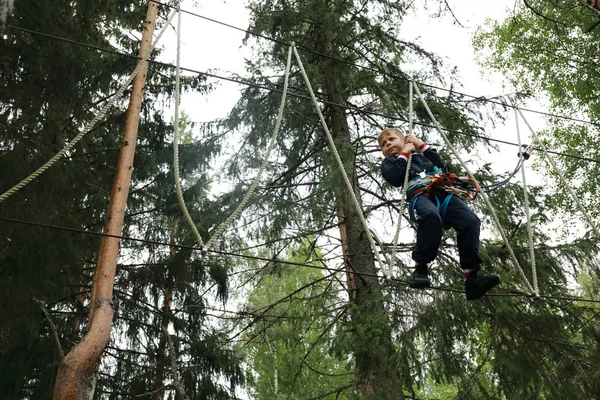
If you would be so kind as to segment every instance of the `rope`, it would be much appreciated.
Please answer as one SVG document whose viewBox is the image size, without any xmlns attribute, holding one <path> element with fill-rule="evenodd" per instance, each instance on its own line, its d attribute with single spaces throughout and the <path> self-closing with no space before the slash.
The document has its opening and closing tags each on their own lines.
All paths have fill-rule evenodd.
<svg viewBox="0 0 600 400">
<path fill-rule="evenodd" d="M 110 108 L 118 101 L 125 90 L 143 66 L 156 46 L 162 36 L 169 26 L 176 12 L 172 12 L 168 20 L 165 24 L 153 43 L 150 48 L 138 63 L 134 70 L 111 98 L 101 109 L 98 113 L 83 129 L 80 133 L 73 138 L 73 140 L 37 170 L 17 184 L 0 196 L 0 203 L 7 199 L 28 184 L 34 180 L 48 169 L 60 159 L 65 154 L 69 151 L 88 133 L 93 129 L 97 122 L 104 118 Z"/>
<path fill-rule="evenodd" d="M 199 247 L 203 249 L 204 245 L 201 236 L 193 220 L 190 215 L 183 198 L 183 194 L 180 181 L 179 166 L 179 142 L 181 133 L 179 123 L 179 115 L 180 99 L 181 95 L 180 90 L 180 77 L 181 71 L 180 67 L 181 45 L 181 11 L 178 7 L 177 34 L 176 61 L 175 88 L 175 114 L 173 119 L 174 129 L 173 154 L 174 164 L 173 168 L 174 172 L 174 178 L 176 194 L 180 207 L 189 227 L 192 231 Z"/>
<path fill-rule="evenodd" d="M 260 178 L 267 165 L 269 157 L 275 145 L 283 115 L 288 87 L 288 83 L 291 64 L 291 59 L 293 44 L 288 51 L 287 61 L 285 73 L 283 92 L 273 133 L 272 133 L 265 156 L 259 170 L 248 191 L 240 203 L 231 215 L 227 219 L 213 234 L 207 243 L 206 248 L 210 249 L 215 241 L 223 232 L 230 223 L 237 217 L 244 207 L 258 185 Z"/>
<path fill-rule="evenodd" d="M 344 180 L 357 213 L 361 222 L 366 235 L 382 272 L 385 274 L 385 268 L 381 260 L 381 258 L 369 229 L 367 222 L 364 216 L 359 202 L 357 198 L 342 161 L 334 143 L 333 138 L 321 111 L 300 57 L 298 52 L 294 44 L 290 45 L 293 50 L 301 72 L 318 115 L 322 126 L 326 134 L 329 145 L 341 171 Z"/>
<path fill-rule="evenodd" d="M 196 251 L 201 251 L 198 247 L 182 245 L 159 241 L 119 235 L 115 235 L 62 226 L 48 224 L 30 221 L 19 220 L 2 217 L 0 216 L 1 221 L 63 231 L 93 236 L 108 237 L 148 244 L 153 245 L 171 247 Z M 577 302 L 596 303 L 600 303 L 600 300 L 579 297 L 565 296 L 539 295 L 535 297 L 523 292 L 493 293 L 488 292 L 485 296 L 492 297 L 518 297 L 563 300 Z M 246 254 L 214 250 L 207 250 L 209 252 L 220 255 L 267 262 L 274 262 L 273 258 L 254 256 Z M 331 267 L 310 264 L 277 259 L 278 263 L 334 272 L 341 272 L 341 269 L 335 269 Z M 464 290 L 438 286 L 432 286 L 427 289 L 464 294 Z M 373 277 L 382 278 L 379 275 L 365 272 L 361 272 L 355 271 L 356 275 L 368 277 Z M 408 285 L 411 282 L 400 279 L 394 278 L 389 279 L 393 281 Z"/>
<path fill-rule="evenodd" d="M 41 32 L 23 28 L 12 25 L 6 25 L 10 29 L 67 43 L 124 57 L 133 58 L 140 60 L 143 59 L 136 55 L 129 54 L 65 38 Z M 282 93 L 281 89 L 266 86 L 224 76 L 218 75 L 195 69 L 185 67 L 181 67 L 181 70 L 204 76 L 239 84 L 242 85 Z M 331 105 L 343 108 L 347 110 L 359 112 L 369 115 L 405 122 L 407 121 L 399 117 L 366 110 L 365 109 L 326 101 L 322 101 L 323 104 Z M 445 128 L 441 128 L 448 132 L 480 139 L 492 142 L 514 146 L 518 145 L 515 143 L 462 131 Z M 600 163 L 600 159 L 596 159 L 548 150 L 548 153 L 579 160 Z M 175 68 L 175 65 L 155 60 L 146 60 L 151 64 L 167 68 Z M 305 96 L 295 93 L 291 93 L 288 95 L 301 99 L 306 99 L 310 100 L 309 96 Z M 426 128 L 435 128 L 435 126 L 416 121 L 415 124 Z M 528 112 L 536 112 L 535 110 L 523 109 Z M 532 150 L 541 150 L 534 147 Z"/>
<path fill-rule="evenodd" d="M 516 257 L 505 233 L 490 201 L 488 197 L 484 191 L 480 189 L 480 193 L 485 203 L 491 214 L 495 224 L 509 252 L 515 266 L 516 266 L 524 280 L 528 289 L 532 294 L 534 290 L 521 267 Z M 427 112 L 447 146 L 448 146 L 462 166 L 466 171 L 470 178 L 475 179 L 465 162 L 464 162 L 443 131 L 437 120 L 434 116 L 422 95 L 417 85 L 414 86 L 414 87 L 419 97 Z"/>
<path fill-rule="evenodd" d="M 394 264 L 401 228 L 402 216 L 404 208 L 406 204 L 408 188 L 408 184 L 413 153 L 410 153 L 407 161 L 406 172 L 403 187 L 401 198 L 399 205 L 399 216 L 398 225 L 394 237 L 392 248 L 391 256 L 390 269 L 394 266 Z M 411 79 L 409 82 L 409 135 L 413 135 L 413 82 Z"/>
<path fill-rule="evenodd" d="M 553 159 L 550 156 L 545 145 L 539 138 L 523 114 L 520 110 L 518 110 L 519 114 L 525 123 L 528 127 L 532 135 L 543 151 L 547 161 L 561 182 L 563 186 L 568 192 L 571 196 L 575 202 L 579 210 L 584 216 L 586 220 L 591 227 L 597 237 L 600 238 L 600 233 L 594 222 L 589 214 L 583 206 L 576 195 L 570 187 L 566 181 L 563 176 L 559 171 L 557 166 Z"/>
<path fill-rule="evenodd" d="M 520 162 L 523 168 L 521 169 L 522 175 L 522 179 L 524 199 L 524 203 L 526 218 L 529 247 L 529 253 L 533 278 L 533 286 L 536 296 L 539 296 L 538 280 L 537 278 L 536 261 L 534 249 L 533 230 L 531 223 L 530 210 L 529 205 L 527 184 L 526 181 L 526 173 L 524 165 L 524 159 L 523 150 L 519 151 Z M 520 129 L 517 111 L 515 108 L 514 110 L 516 125 L 516 129 L 519 146 L 522 149 L 521 142 Z"/>
</svg>

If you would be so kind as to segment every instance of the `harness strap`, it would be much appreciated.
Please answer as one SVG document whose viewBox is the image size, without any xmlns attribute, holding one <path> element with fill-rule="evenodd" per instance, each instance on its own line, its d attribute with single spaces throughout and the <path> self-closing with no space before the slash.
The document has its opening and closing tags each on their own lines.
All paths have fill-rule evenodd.
<svg viewBox="0 0 600 400">
<path fill-rule="evenodd" d="M 450 201 L 454 194 L 448 193 L 446 197 L 441 204 L 438 197 L 434 195 L 433 197 L 435 200 L 438 211 L 441 219 L 445 226 L 445 218 L 447 209 Z M 412 198 L 409 203 L 409 217 L 411 221 L 418 224 L 419 222 L 415 214 L 415 208 L 417 200 L 423 195 L 424 190 L 422 190 L 413 197 Z M 426 197 L 432 198 L 431 197 L 426 195 Z"/>
</svg>

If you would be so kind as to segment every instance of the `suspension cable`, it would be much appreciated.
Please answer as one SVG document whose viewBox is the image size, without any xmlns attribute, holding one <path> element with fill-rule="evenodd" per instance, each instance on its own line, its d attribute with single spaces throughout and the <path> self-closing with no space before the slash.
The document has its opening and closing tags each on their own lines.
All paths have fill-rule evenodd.
<svg viewBox="0 0 600 400">
<path fill-rule="evenodd" d="M 332 152 L 337 162 L 351 198 L 362 225 L 365 233 L 373 251 L 376 259 L 382 272 L 385 270 L 379 252 L 372 236 L 360 204 L 354 191 L 353 185 L 351 183 L 347 174 L 343 163 L 335 145 L 333 138 L 322 113 L 305 70 L 299 54 L 293 42 L 291 46 L 293 50 L 299 67 L 312 99 L 313 104 L 316 110 L 325 133 Z"/>
<path fill-rule="evenodd" d="M 559 170 L 554 160 L 549 155 L 545 145 L 539 138 L 531 126 L 528 121 L 520 110 L 518 110 L 519 114 L 525 123 L 528 127 L 533 137 L 538 144 L 541 148 L 549 165 L 551 166 L 555 174 L 560 180 L 562 185 L 567 191 L 575 202 L 579 210 L 583 215 L 586 220 L 594 232 L 597 238 L 600 238 L 600 233 L 596 225 L 593 220 L 576 195 L 566 181 L 562 174 Z"/>
<path fill-rule="evenodd" d="M 524 165 L 524 159 L 523 150 L 519 152 L 522 176 L 522 183 L 524 199 L 524 204 L 526 219 L 529 248 L 529 253 L 533 279 L 533 287 L 536 296 L 539 296 L 538 280 L 537 278 L 536 261 L 534 248 L 533 229 L 531 222 L 528 194 L 528 189 L 526 179 L 526 173 Z M 519 121 L 517 110 L 515 108 L 514 110 L 516 125 L 516 130 L 519 146 L 521 148 L 521 139 Z"/>
<path fill-rule="evenodd" d="M 393 241 L 390 265 L 390 270 L 395 264 L 395 258 L 401 229 L 402 217 L 406 203 L 408 192 L 408 183 L 410 174 L 410 170 L 412 162 L 413 153 L 411 152 L 407 160 L 406 171 L 404 180 L 403 189 L 401 192 L 401 198 L 399 202 L 399 212 L 398 223 Z M 411 79 L 409 82 L 409 135 L 413 135 L 413 82 Z"/>
<path fill-rule="evenodd" d="M 250 186 L 247 193 L 232 214 L 221 225 L 212 235 L 206 245 L 207 249 L 210 249 L 214 243 L 232 221 L 238 216 L 252 195 L 258 184 L 262 174 L 266 168 L 270 155 L 276 143 L 278 134 L 282 120 L 285 104 L 291 65 L 292 45 L 288 50 L 287 60 L 284 81 L 284 87 L 282 96 L 274 129 L 269 142 L 267 150 L 262 163 L 258 172 Z"/>
</svg>

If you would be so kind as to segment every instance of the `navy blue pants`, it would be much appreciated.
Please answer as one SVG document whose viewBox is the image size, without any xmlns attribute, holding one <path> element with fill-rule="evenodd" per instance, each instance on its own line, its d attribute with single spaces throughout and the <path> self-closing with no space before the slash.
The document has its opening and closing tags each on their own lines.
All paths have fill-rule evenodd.
<svg viewBox="0 0 600 400">
<path fill-rule="evenodd" d="M 449 202 L 442 221 L 435 199 L 420 195 L 415 200 L 414 208 L 418 223 L 416 247 L 412 254 L 413 260 L 418 264 L 426 264 L 431 262 L 436 258 L 441 242 L 443 229 L 451 227 L 457 231 L 457 244 L 461 268 L 477 270 L 482 262 L 479 253 L 480 220 L 474 212 L 457 196 L 452 196 Z M 437 197 L 441 205 L 448 194 L 440 193 Z"/>
</svg>

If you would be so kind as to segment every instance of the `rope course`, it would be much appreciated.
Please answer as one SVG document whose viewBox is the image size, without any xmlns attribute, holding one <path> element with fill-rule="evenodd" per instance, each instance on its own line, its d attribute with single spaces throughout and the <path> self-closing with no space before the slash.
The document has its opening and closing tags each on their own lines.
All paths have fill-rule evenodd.
<svg viewBox="0 0 600 400">
<path fill-rule="evenodd" d="M 426 87 L 474 99 L 480 101 L 521 110 L 540 115 L 577 122 L 594 126 L 600 127 L 600 123 L 541 111 L 527 108 L 519 107 L 513 104 L 508 104 L 500 100 L 495 100 L 481 96 L 477 96 L 460 92 L 454 90 L 416 81 L 413 83 Z M 412 80 L 403 76 L 393 74 L 380 68 L 376 68 L 359 64 L 316 51 L 302 46 L 298 46 L 299 49 L 308 53 L 334 61 L 365 70 L 406 81 Z M 184 13 L 235 30 L 285 46 L 290 46 L 291 43 L 280 40 L 242 28 L 227 23 L 187 10 L 180 10 Z M 172 8 L 177 7 L 163 3 L 164 6 Z M 159 0 L 150 0 L 150 1 L 159 3 Z"/>
<path fill-rule="evenodd" d="M 283 89 L 281 90 L 184 68 L 180 66 L 181 48 L 181 16 L 183 12 L 193 13 L 181 10 L 178 4 L 175 8 L 147 53 L 141 58 L 113 50 L 109 50 L 62 38 L 9 25 L 10 28 L 100 50 L 138 59 L 138 64 L 116 93 L 74 139 L 46 163 L 28 177 L 0 196 L 1 203 L 44 172 L 69 151 L 105 116 L 108 110 L 119 98 L 146 61 L 175 69 L 174 163 L 175 186 L 178 200 L 183 213 L 194 234 L 199 249 L 204 252 L 209 251 L 216 240 L 241 212 L 256 188 L 276 142 L 284 111 L 291 65 L 291 57 L 293 52 L 307 87 L 310 98 L 294 93 L 289 96 L 312 99 L 332 152 L 337 162 L 366 235 L 385 279 L 390 273 L 382 262 L 378 249 L 372 236 L 362 209 L 335 145 L 333 138 L 319 107 L 319 103 L 309 80 L 297 49 L 294 43 L 289 44 Z M 264 158 L 258 172 L 243 199 L 234 211 L 227 219 L 212 235 L 205 245 L 185 205 L 179 174 L 179 154 L 178 150 L 181 132 L 179 120 L 179 112 L 181 97 L 180 76 L 183 70 L 283 93 L 274 129 Z M 530 217 L 523 151 L 519 151 L 519 164 L 522 168 L 522 178 L 529 243 L 529 254 L 533 275 L 533 286 L 531 285 L 519 263 L 485 190 L 481 190 L 481 194 L 496 226 L 510 254 L 513 263 L 523 278 L 529 292 L 539 297 L 532 229 Z M 458 133 L 507 144 L 516 145 L 522 150 L 518 121 L 517 122 L 518 144 L 488 138 L 483 136 L 442 128 L 434 116 L 421 93 L 417 84 L 409 80 L 410 102 L 408 124 L 411 135 L 413 128 L 413 87 L 434 125 L 416 123 L 423 127 L 435 127 L 471 179 L 475 179 L 472 173 L 448 139 L 444 131 Z M 177 50 L 176 65 L 147 60 L 173 19 L 176 11 L 178 15 L 177 30 Z M 559 170 L 548 153 L 596 162 L 600 161 L 573 155 L 548 151 L 524 117 L 522 110 L 528 111 L 596 126 L 600 125 L 592 122 L 526 109 L 500 102 L 464 94 L 458 94 L 513 108 L 516 118 L 519 114 L 523 119 L 554 170 Z M 589 214 L 561 175 L 557 173 L 562 183 L 571 195 L 596 235 L 600 237 L 599 231 Z M 402 118 L 382 114 L 321 100 L 322 103 L 386 118 L 407 121 Z M 377 69 L 344 61 L 330 56 L 307 50 L 312 53 L 361 68 L 399 78 L 406 79 Z M 391 251 L 390 270 L 393 265 L 401 226 L 400 217 Z M 411 158 L 409 157 L 404 189 L 406 191 Z M 406 193 L 401 197 L 400 210 L 404 209 Z M 257 36 L 283 44 L 288 44 L 262 35 Z M 449 90 L 422 83 L 421 85 L 440 90 Z M 249 34 L 255 34 L 244 29 Z"/>
<path fill-rule="evenodd" d="M 179 249 L 184 249 L 202 252 L 198 247 L 182 245 L 159 241 L 118 235 L 111 235 L 100 232 L 87 231 L 82 229 L 61 226 L 37 222 L 20 220 L 0 217 L 0 221 L 69 232 L 94 236 L 116 238 L 123 240 L 136 242 L 159 246 L 172 247 Z M 207 252 L 219 255 L 259 261 L 271 262 L 302 267 L 324 270 L 332 272 L 343 272 L 343 270 L 329 267 L 310 264 L 306 263 L 255 256 L 224 251 L 209 249 Z M 600 304 L 600 300 L 571 296 L 560 296 L 544 295 L 534 296 L 525 292 L 509 292 L 507 293 L 486 293 L 485 296 L 490 297 L 519 297 L 535 299 L 556 300 L 560 300 L 587 303 L 596 303 Z M 436 286 L 432 286 L 426 289 L 414 289 L 419 291 L 431 289 L 459 294 L 464 294 L 464 290 L 446 287 Z M 367 277 L 384 278 L 383 276 L 371 273 L 354 271 L 354 274 Z M 396 282 L 409 287 L 410 281 L 392 277 L 388 279 L 393 282 Z"/>
<path fill-rule="evenodd" d="M 84 43 L 69 39 L 32 30 L 11 25 L 6 26 L 12 29 L 23 32 L 88 48 L 130 58 L 134 58 L 140 60 L 139 56 Z M 183 71 L 193 73 L 246 86 L 282 93 L 283 90 L 242 80 L 185 67 L 179 67 Z M 349 111 L 353 111 L 362 113 L 366 115 L 376 116 L 398 121 L 409 122 L 405 118 L 367 110 L 347 105 L 321 100 L 322 103 L 343 108 Z M 481 135 L 448 128 L 440 128 L 447 132 L 507 145 L 518 147 L 517 143 L 491 138 Z M 551 150 L 547 150 L 548 153 L 564 157 L 585 161 L 592 162 L 600 164 L 600 159 L 595 159 Z M 151 64 L 168 68 L 177 68 L 174 64 L 167 63 L 154 60 L 146 60 Z M 562 116 L 521 108 L 517 108 L 524 111 L 531 112 L 558 118 L 569 119 L 569 117 Z M 423 123 L 415 120 L 414 124 L 426 128 L 438 129 L 434 125 Z M 310 100 L 311 97 L 289 92 L 289 96 L 297 98 Z M 539 148 L 533 147 L 532 150 L 542 150 Z M 424 83 L 423 86 L 429 86 Z"/>
<path fill-rule="evenodd" d="M 133 71 L 127 78 L 112 97 L 100 110 L 92 120 L 61 150 L 43 165 L 34 172 L 17 184 L 0 196 L 0 203 L 8 198 L 41 175 L 54 164 L 64 155 L 68 152 L 87 134 L 93 129 L 97 122 L 104 118 L 109 109 L 118 101 L 125 90 L 146 62 L 162 36 L 170 25 L 171 21 L 177 12 L 172 12 L 167 21 L 152 44 L 150 48 L 137 64 L 136 68 Z"/>
</svg>

